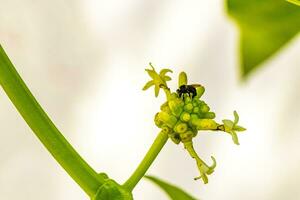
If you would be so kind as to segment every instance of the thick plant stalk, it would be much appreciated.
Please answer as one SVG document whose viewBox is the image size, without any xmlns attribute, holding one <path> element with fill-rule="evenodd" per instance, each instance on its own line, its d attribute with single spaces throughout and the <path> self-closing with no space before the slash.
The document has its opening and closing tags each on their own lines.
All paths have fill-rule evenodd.
<svg viewBox="0 0 300 200">
<path fill-rule="evenodd" d="M 6 93 L 19 112 L 35 134 L 52 155 L 67 172 L 80 186 L 90 197 L 94 196 L 100 186 L 104 183 L 104 179 L 95 172 L 80 156 L 64 137 L 56 127 L 41 107 L 29 90 L 12 64 L 1 45 L 0 46 L 0 83 Z"/>
</svg>

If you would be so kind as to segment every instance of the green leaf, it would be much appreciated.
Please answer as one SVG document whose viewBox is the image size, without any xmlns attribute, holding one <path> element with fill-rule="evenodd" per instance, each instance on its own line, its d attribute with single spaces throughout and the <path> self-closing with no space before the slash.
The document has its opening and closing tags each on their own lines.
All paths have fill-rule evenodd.
<svg viewBox="0 0 300 200">
<path fill-rule="evenodd" d="M 300 6 L 300 0 L 287 0 L 287 1 L 296 5 Z"/>
<path fill-rule="evenodd" d="M 163 190 L 165 191 L 170 198 L 172 200 L 195 200 L 197 199 L 193 197 L 181 189 L 173 185 L 159 179 L 155 177 L 151 176 L 146 176 L 144 177 L 150 180 L 156 184 Z"/>
<path fill-rule="evenodd" d="M 300 8 L 283 0 L 227 0 L 227 7 L 229 15 L 236 21 L 240 29 L 240 43 L 241 65 L 241 73 L 244 78 L 249 75 L 249 73 L 256 69 L 265 61 L 273 55 L 295 36 L 296 36 L 300 29 Z"/>
</svg>

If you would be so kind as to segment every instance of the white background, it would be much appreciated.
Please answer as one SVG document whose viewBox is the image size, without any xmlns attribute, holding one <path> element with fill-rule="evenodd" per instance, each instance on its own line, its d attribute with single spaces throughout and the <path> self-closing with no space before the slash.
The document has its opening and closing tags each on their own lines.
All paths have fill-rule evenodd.
<svg viewBox="0 0 300 200">
<path fill-rule="evenodd" d="M 205 185 L 200 181 L 192 180 L 198 173 L 194 161 L 190 158 L 181 145 L 176 145 L 169 141 L 148 172 L 178 185 L 195 196 L 204 200 L 220 200 L 259 199 L 263 200 L 300 199 L 300 155 L 299 151 L 300 137 L 300 91 L 299 58 L 300 42 L 297 38 L 275 58 L 266 62 L 264 68 L 258 71 L 245 82 L 239 80 L 238 59 L 238 33 L 234 24 L 225 13 L 224 1 L 193 0 L 189 1 L 171 0 L 140 1 L 136 0 L 116 1 L 82 0 L 68 1 L 0 0 L 0 41 L 23 78 L 38 100 L 65 136 L 94 169 L 100 172 L 104 171 L 120 183 L 124 182 L 136 167 L 151 144 L 158 131 L 153 122 L 153 117 L 164 100 L 164 96 L 155 99 L 153 89 L 145 92 L 140 90 L 149 78 L 144 70 L 150 61 L 159 69 L 168 67 L 173 69 L 171 87 L 176 90 L 177 76 L 180 71 L 186 71 L 191 82 L 204 84 L 206 91 L 203 98 L 216 113 L 218 122 L 224 118 L 233 118 L 232 110 L 237 110 L 240 116 L 240 124 L 246 127 L 247 131 L 239 135 L 240 146 L 234 145 L 229 135 L 201 132 L 194 141 L 196 150 L 204 160 L 211 164 L 210 155 L 216 156 L 217 167 L 213 175 L 209 176 L 209 184 Z M 53 200 L 82 200 L 88 198 L 76 184 L 51 157 L 22 119 L 3 91 L 0 89 L 0 200 L 34 199 Z M 166 195 L 148 181 L 142 180 L 134 191 L 134 198 L 140 200 L 167 199 Z"/>
</svg>

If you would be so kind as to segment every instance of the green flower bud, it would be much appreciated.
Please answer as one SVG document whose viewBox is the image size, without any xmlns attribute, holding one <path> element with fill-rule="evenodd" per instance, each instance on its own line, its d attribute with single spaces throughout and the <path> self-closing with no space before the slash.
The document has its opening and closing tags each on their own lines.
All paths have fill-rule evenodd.
<svg viewBox="0 0 300 200">
<path fill-rule="evenodd" d="M 215 117 L 215 113 L 213 112 L 206 112 L 208 113 L 204 113 L 203 116 L 204 118 L 209 119 L 214 119 Z"/>
<path fill-rule="evenodd" d="M 191 119 L 192 121 L 196 119 L 200 119 L 199 118 L 197 114 L 191 114 Z"/>
<path fill-rule="evenodd" d="M 216 130 L 218 126 L 218 125 L 214 120 L 210 119 L 193 119 L 192 122 L 193 125 L 197 127 L 198 130 Z"/>
<path fill-rule="evenodd" d="M 182 142 L 186 142 L 191 141 L 194 135 L 195 134 L 191 131 L 187 131 L 185 132 L 180 134 L 180 137 Z"/>
<path fill-rule="evenodd" d="M 203 105 L 201 105 L 200 108 L 200 112 L 205 113 L 209 111 L 211 109 L 205 104 Z"/>
<path fill-rule="evenodd" d="M 197 93 L 196 98 L 198 98 L 198 99 L 202 96 L 205 91 L 205 88 L 202 86 L 198 86 L 200 87 L 196 87 L 196 91 Z"/>
<path fill-rule="evenodd" d="M 194 103 L 192 103 L 194 107 L 198 106 L 198 102 L 194 101 L 192 102 Z"/>
<path fill-rule="evenodd" d="M 191 117 L 189 113 L 187 112 L 183 112 L 180 117 L 181 120 L 187 122 L 189 121 Z"/>
<path fill-rule="evenodd" d="M 170 99 L 177 99 L 178 98 L 178 94 L 174 92 L 172 94 L 171 92 Z"/>
<path fill-rule="evenodd" d="M 154 120 L 155 123 L 157 127 L 161 128 L 163 124 L 163 122 L 159 119 L 158 115 L 160 114 L 158 113 L 156 113 Z"/>
<path fill-rule="evenodd" d="M 162 112 L 163 111 L 168 113 L 172 112 L 171 111 L 168 105 L 168 102 L 164 102 L 166 103 L 162 104 L 160 108 Z"/>
<path fill-rule="evenodd" d="M 200 110 L 200 108 L 198 107 L 194 107 L 193 109 L 193 113 L 198 113 Z"/>
<path fill-rule="evenodd" d="M 186 123 L 179 123 L 174 127 L 174 131 L 178 133 L 183 133 L 187 131 L 188 127 Z"/>
<path fill-rule="evenodd" d="M 157 116 L 157 119 L 161 121 L 167 125 L 168 127 L 173 128 L 177 122 L 177 118 L 174 116 L 165 112 L 159 112 Z"/>
<path fill-rule="evenodd" d="M 193 101 L 192 100 L 189 96 L 187 96 L 183 99 L 185 100 L 185 104 L 187 104 Z"/>
<path fill-rule="evenodd" d="M 188 112 L 192 112 L 193 108 L 193 107 L 192 103 L 189 103 L 184 106 L 184 110 Z"/>
<path fill-rule="evenodd" d="M 179 144 L 181 141 L 179 134 L 173 132 L 172 134 L 168 134 L 168 136 L 175 144 Z"/>
<path fill-rule="evenodd" d="M 181 99 L 175 99 L 177 100 L 173 100 L 169 101 L 168 106 L 169 104 L 169 108 L 171 109 L 172 114 L 173 114 L 177 117 L 179 117 L 183 110 L 183 103 Z"/>
<path fill-rule="evenodd" d="M 187 85 L 187 76 L 185 72 L 181 72 L 179 75 L 178 83 L 178 87 L 182 86 L 183 85 Z"/>
<path fill-rule="evenodd" d="M 161 131 L 167 134 L 171 134 L 172 132 L 172 131 L 167 125 L 163 125 L 162 128 L 162 130 Z"/>
</svg>

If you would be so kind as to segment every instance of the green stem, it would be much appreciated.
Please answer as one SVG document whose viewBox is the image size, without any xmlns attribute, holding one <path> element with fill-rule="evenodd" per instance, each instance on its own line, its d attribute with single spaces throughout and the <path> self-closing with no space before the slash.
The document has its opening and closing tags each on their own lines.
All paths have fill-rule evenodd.
<svg viewBox="0 0 300 200">
<path fill-rule="evenodd" d="M 1 45 L 0 46 L 0 83 L 6 93 L 24 119 L 39 139 L 52 155 L 67 172 L 91 198 L 96 193 L 98 188 L 104 183 L 104 179 L 95 172 L 80 156 L 59 131 L 41 107 L 29 90 L 12 64 Z"/>
<path fill-rule="evenodd" d="M 145 174 L 148 169 L 151 165 L 161 150 L 166 143 L 168 139 L 168 134 L 162 131 L 161 131 L 156 138 L 148 151 L 144 158 L 136 169 L 130 177 L 123 185 L 123 187 L 127 189 L 128 191 L 132 191 L 136 185 Z"/>
</svg>

